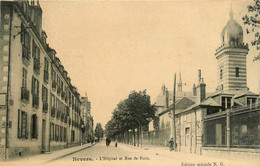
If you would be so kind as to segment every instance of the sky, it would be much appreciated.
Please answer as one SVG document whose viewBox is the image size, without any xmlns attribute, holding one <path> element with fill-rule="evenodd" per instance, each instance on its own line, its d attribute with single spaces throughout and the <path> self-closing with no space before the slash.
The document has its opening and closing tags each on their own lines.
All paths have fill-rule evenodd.
<svg viewBox="0 0 260 166">
<path fill-rule="evenodd" d="M 227 0 L 159 1 L 70 1 L 41 1 L 41 5 L 43 12 L 43 28 L 46 32 L 48 37 L 47 42 L 56 50 L 57 54 L 65 68 L 68 72 L 73 84 L 77 87 L 81 96 L 85 96 L 86 92 L 92 106 L 91 113 L 94 118 L 94 123 L 101 123 L 104 128 L 107 121 L 111 119 L 111 114 L 121 100 L 125 99 L 131 91 L 136 90 L 137 91 L 146 89 L 151 98 L 152 104 L 160 91 L 164 83 L 169 90 L 173 90 L 173 78 L 175 73 L 181 72 L 184 91 L 191 91 L 193 83 L 197 83 L 197 77 L 198 69 L 202 69 L 202 76 L 206 84 L 207 92 L 213 92 L 217 86 L 217 61 L 215 57 L 215 50 L 221 45 L 220 34 L 229 19 L 229 14 L 231 7 L 231 1 Z M 257 62 L 253 63 L 252 60 L 256 53 L 255 49 L 249 47 L 250 51 L 247 58 L 247 76 L 248 86 L 251 91 L 258 93 L 260 92 L 257 82 L 260 80 L 260 63 Z M 246 5 L 248 2 L 244 0 L 237 0 L 232 2 L 232 7 L 234 14 L 234 18 L 241 25 L 243 25 L 241 17 L 246 13 Z M 244 42 L 250 42 L 250 38 L 244 33 Z"/>
</svg>

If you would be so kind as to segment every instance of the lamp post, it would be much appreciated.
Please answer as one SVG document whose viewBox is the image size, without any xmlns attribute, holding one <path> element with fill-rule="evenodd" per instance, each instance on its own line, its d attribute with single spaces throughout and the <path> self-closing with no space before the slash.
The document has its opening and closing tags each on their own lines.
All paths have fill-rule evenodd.
<svg viewBox="0 0 260 166">
<path fill-rule="evenodd" d="M 174 141 L 174 151 L 178 151 L 176 149 L 176 131 L 175 116 L 175 100 L 176 86 L 176 72 L 174 75 L 174 79 L 173 94 L 173 101 L 172 116 L 172 129 L 173 127 L 172 133 Z"/>
</svg>

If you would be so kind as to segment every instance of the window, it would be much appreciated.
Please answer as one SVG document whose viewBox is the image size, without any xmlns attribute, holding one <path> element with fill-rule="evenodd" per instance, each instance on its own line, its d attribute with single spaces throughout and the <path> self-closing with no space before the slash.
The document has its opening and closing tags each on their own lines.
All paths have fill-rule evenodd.
<svg viewBox="0 0 260 166">
<path fill-rule="evenodd" d="M 44 71 L 47 71 L 48 73 L 49 69 L 49 63 L 47 58 L 45 58 L 44 67 Z"/>
<path fill-rule="evenodd" d="M 221 69 L 220 72 L 220 79 L 222 79 L 223 75 L 223 69 Z"/>
<path fill-rule="evenodd" d="M 231 107 L 231 97 L 222 97 L 222 107 L 225 109 L 223 110 L 227 109 L 230 109 Z"/>
<path fill-rule="evenodd" d="M 64 137 L 63 141 L 66 142 L 67 138 L 67 130 L 68 129 L 64 128 Z"/>
<path fill-rule="evenodd" d="M 23 69 L 22 80 L 22 87 L 26 89 L 27 85 L 27 71 L 24 67 Z"/>
<path fill-rule="evenodd" d="M 21 110 L 18 110 L 18 128 L 17 132 L 18 130 L 17 136 L 18 134 L 18 138 L 23 138 L 27 139 L 28 137 L 28 130 L 27 117 L 27 113 Z"/>
<path fill-rule="evenodd" d="M 55 125 L 55 141 L 58 141 L 59 139 L 59 126 L 57 125 Z"/>
<path fill-rule="evenodd" d="M 48 102 L 48 89 L 44 86 L 42 84 L 42 101 L 46 103 Z"/>
<path fill-rule="evenodd" d="M 44 63 L 44 81 L 48 83 L 49 77 L 49 63 L 47 59 L 48 58 L 45 58 Z"/>
<path fill-rule="evenodd" d="M 33 138 L 37 139 L 38 135 L 37 126 L 37 118 L 36 114 L 33 114 L 31 120 L 31 138 Z"/>
<path fill-rule="evenodd" d="M 39 81 L 33 77 L 32 78 L 32 88 L 33 102 L 32 103 L 34 107 L 38 108 L 39 104 Z"/>
<path fill-rule="evenodd" d="M 75 131 L 73 130 L 71 130 L 71 142 L 74 142 L 75 140 Z"/>
<path fill-rule="evenodd" d="M 63 128 L 64 127 L 60 126 L 60 132 L 59 141 L 61 141 L 62 143 L 63 139 Z"/>
<path fill-rule="evenodd" d="M 256 101 L 256 98 L 247 98 L 247 106 L 250 106 L 255 105 Z"/>
<path fill-rule="evenodd" d="M 39 96 L 39 81 L 34 77 L 32 77 L 32 94 L 38 96 Z"/>
<path fill-rule="evenodd" d="M 236 76 L 237 77 L 239 77 L 239 67 L 237 67 L 235 68 Z"/>
<path fill-rule="evenodd" d="M 56 140 L 53 138 L 55 138 L 54 131 L 54 124 L 52 123 L 50 123 L 50 140 L 52 141 Z"/>
</svg>

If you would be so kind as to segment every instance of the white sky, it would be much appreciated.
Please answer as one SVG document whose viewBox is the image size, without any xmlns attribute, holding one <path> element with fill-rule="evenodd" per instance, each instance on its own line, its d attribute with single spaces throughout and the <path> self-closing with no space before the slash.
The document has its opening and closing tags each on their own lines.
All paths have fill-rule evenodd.
<svg viewBox="0 0 260 166">
<path fill-rule="evenodd" d="M 173 77 L 174 73 L 182 72 L 182 81 L 187 84 L 182 88 L 186 91 L 190 91 L 192 87 L 193 83 L 197 83 L 197 70 L 201 68 L 208 92 L 212 92 L 216 89 L 217 71 L 217 62 L 215 58 L 215 49 L 220 46 L 220 33 L 228 21 L 231 1 L 225 0 L 199 0 L 197 1 L 182 1 L 161 2 L 153 1 L 139 2 L 135 1 L 130 2 L 86 1 L 58 1 L 53 2 L 47 1 L 41 2 L 41 6 L 43 11 L 43 28 L 46 32 L 48 37 L 47 40 L 51 47 L 57 51 L 57 54 L 72 80 L 72 84 L 76 86 L 83 97 L 86 90 L 92 105 L 91 111 L 94 118 L 94 124 L 101 122 L 102 128 L 111 117 L 111 113 L 119 101 L 127 97 L 132 90 L 140 90 L 147 89 L 147 93 L 151 96 L 152 101 L 154 101 L 161 88 L 162 84 L 165 84 L 169 90 L 173 90 Z M 252 63 L 253 56 L 257 53 L 251 50 L 248 56 L 248 86 L 251 91 L 259 93 L 258 82 L 260 75 L 259 63 Z M 241 17 L 245 14 L 247 1 L 236 0 L 232 4 L 235 19 L 243 26 Z"/>
</svg>

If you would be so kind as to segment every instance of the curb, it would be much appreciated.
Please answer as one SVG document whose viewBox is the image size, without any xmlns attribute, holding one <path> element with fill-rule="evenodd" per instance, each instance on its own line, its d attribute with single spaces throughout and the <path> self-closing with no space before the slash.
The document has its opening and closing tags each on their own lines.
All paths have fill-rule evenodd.
<svg viewBox="0 0 260 166">
<path fill-rule="evenodd" d="M 62 158 L 66 157 L 74 153 L 76 153 L 91 147 L 97 144 L 95 142 L 93 145 L 89 145 L 86 147 L 81 148 L 74 151 L 68 153 L 60 156 L 58 157 L 56 157 L 52 159 L 45 162 L 43 163 L 48 163 L 52 162 L 56 160 L 58 160 Z"/>
</svg>

